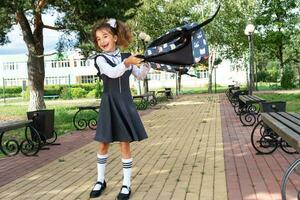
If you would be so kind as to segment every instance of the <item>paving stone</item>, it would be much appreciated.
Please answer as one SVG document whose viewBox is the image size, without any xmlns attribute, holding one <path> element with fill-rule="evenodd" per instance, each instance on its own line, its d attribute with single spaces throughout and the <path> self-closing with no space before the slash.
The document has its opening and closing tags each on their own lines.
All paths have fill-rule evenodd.
<svg viewBox="0 0 300 200">
<path fill-rule="evenodd" d="M 221 199 L 225 200 L 227 196 L 223 150 L 220 108 L 218 95 L 185 95 L 163 105 L 159 105 L 149 113 L 142 115 L 142 119 L 149 136 L 147 140 L 137 143 L 132 143 L 133 166 L 132 181 L 132 200 L 143 200 L 173 200 Z M 98 144 L 92 140 L 94 133 L 90 133 L 89 138 L 85 144 L 48 162 L 44 165 L 33 169 L 15 180 L 0 186 L 0 199 L 21 199 L 82 200 L 89 199 L 89 194 L 96 178 L 96 152 Z M 106 174 L 107 188 L 100 199 L 112 200 L 116 197 L 122 184 L 122 167 L 118 144 L 112 144 L 110 148 Z"/>
</svg>

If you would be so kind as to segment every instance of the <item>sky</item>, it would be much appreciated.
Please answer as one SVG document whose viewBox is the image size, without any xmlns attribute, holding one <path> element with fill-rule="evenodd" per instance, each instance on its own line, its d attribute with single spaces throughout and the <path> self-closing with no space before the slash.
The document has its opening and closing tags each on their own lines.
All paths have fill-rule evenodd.
<svg viewBox="0 0 300 200">
<path fill-rule="evenodd" d="M 23 38 L 21 30 L 19 26 L 20 25 L 14 25 L 12 31 L 8 34 L 9 40 L 12 42 L 2 46 L 0 46 L 0 55 L 5 55 L 22 54 L 26 54 L 28 53 L 25 42 L 24 43 Z M 44 52 L 47 53 L 51 53 L 55 52 L 56 43 L 57 43 L 61 34 L 57 31 L 48 29 L 44 29 Z M 50 25 L 54 25 L 55 16 L 47 15 L 43 15 L 43 20 L 44 24 Z"/>
</svg>

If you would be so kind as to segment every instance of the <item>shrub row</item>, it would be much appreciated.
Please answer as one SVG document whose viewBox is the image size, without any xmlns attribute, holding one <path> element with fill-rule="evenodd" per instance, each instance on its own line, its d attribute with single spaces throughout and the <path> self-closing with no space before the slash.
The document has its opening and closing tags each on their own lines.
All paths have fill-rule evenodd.
<svg viewBox="0 0 300 200">
<path fill-rule="evenodd" d="M 20 86 L 11 86 L 9 87 L 5 87 L 5 89 L 2 87 L 0 89 L 0 93 L 3 94 L 3 88 L 4 90 L 6 95 L 7 94 L 20 94 L 22 91 L 22 87 Z"/>
<path fill-rule="evenodd" d="M 61 98 L 63 99 L 80 98 L 88 97 L 89 98 L 100 98 L 102 94 L 102 82 L 95 82 L 97 83 L 84 84 L 62 85 L 51 85 L 45 86 L 44 95 L 46 96 L 53 95 L 57 95 Z M 14 97 L 23 96 L 23 98 L 28 99 L 29 99 L 29 90 L 28 86 L 26 90 L 22 95 L 22 88 L 18 86 L 14 87 L 6 87 L 5 90 L 5 96 L 8 97 Z M 3 95 L 3 88 L 0 88 L 0 97 L 4 96 Z M 136 94 L 136 91 L 134 89 L 132 90 L 133 94 Z"/>
<path fill-rule="evenodd" d="M 87 97 L 94 98 L 100 98 L 102 93 L 102 85 L 101 81 L 93 84 L 84 84 L 64 85 L 57 85 L 45 86 L 44 96 L 54 95 L 58 95 L 60 98 L 64 99 L 79 98 Z M 29 99 L 29 91 L 28 87 L 24 95 L 22 96 L 26 99 Z"/>
</svg>

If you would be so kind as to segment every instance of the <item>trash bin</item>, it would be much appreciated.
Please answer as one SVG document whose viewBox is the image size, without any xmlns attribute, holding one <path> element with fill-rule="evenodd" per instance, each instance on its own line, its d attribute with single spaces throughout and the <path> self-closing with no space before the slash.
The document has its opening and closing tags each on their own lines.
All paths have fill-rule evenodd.
<svg viewBox="0 0 300 200">
<path fill-rule="evenodd" d="M 261 112 L 285 112 L 286 110 L 286 102 L 282 101 L 274 101 L 272 102 L 261 102 L 260 104 L 261 108 Z"/>
<path fill-rule="evenodd" d="M 171 88 L 165 88 L 165 94 L 167 98 L 172 98 L 172 93 Z"/>
<path fill-rule="evenodd" d="M 33 111 L 27 112 L 27 118 L 33 120 L 33 127 L 37 130 L 40 135 L 41 139 L 44 143 L 52 143 L 56 141 L 57 135 L 54 129 L 54 111 L 53 109 L 51 110 L 43 110 Z M 51 140 L 51 142 L 47 141 L 50 140 Z"/>
</svg>

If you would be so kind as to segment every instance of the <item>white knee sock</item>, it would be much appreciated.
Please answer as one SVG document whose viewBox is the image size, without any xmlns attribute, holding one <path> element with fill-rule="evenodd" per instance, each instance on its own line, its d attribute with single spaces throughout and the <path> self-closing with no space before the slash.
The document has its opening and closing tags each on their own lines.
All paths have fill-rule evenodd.
<svg viewBox="0 0 300 200">
<path fill-rule="evenodd" d="M 98 173 L 97 178 L 97 182 L 101 182 L 103 183 L 105 179 L 105 171 L 108 155 L 108 154 L 103 155 L 97 154 L 97 171 Z M 94 188 L 92 189 L 95 190 L 99 190 L 101 189 L 101 185 L 100 184 L 96 184 Z"/>
<path fill-rule="evenodd" d="M 125 186 L 130 187 L 131 183 L 131 179 L 132 167 L 132 163 L 133 159 L 131 158 L 127 159 L 122 159 L 123 169 L 123 185 L 127 185 Z M 130 192 L 125 188 L 123 188 L 121 192 L 122 193 L 127 194 Z"/>
</svg>

